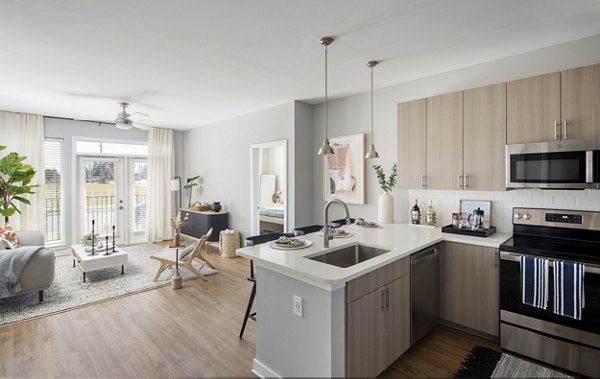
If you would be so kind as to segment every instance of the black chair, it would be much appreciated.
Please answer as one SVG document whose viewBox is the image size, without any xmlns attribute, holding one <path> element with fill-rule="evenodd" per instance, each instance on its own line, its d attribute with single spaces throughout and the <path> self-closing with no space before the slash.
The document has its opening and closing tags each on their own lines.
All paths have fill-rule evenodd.
<svg viewBox="0 0 600 379">
<path fill-rule="evenodd" d="M 347 221 L 346 218 L 341 218 L 343 219 L 334 220 L 329 222 L 329 225 L 335 228 L 341 227 L 343 225 L 347 225 Z M 350 223 L 354 223 L 355 222 L 355 218 L 350 218 Z"/>
<path fill-rule="evenodd" d="M 254 271 L 253 261 L 250 259 L 250 274 L 246 279 L 254 283 L 253 284 L 250 296 L 243 321 L 243 322 L 239 336 L 240 340 L 243 336 L 248 319 L 250 319 L 256 322 L 256 312 L 251 312 L 255 296 L 256 296 L 256 279 Z M 271 233 L 253 236 L 245 238 L 245 246 L 253 246 L 276 240 L 282 236 L 292 237 L 295 235 L 291 233 L 272 232 L 274 233 Z"/>
<path fill-rule="evenodd" d="M 311 226 L 306 226 L 293 229 L 293 234 L 296 236 L 304 235 L 307 234 L 320 231 L 321 230 L 323 226 L 321 225 L 309 225 Z"/>
</svg>

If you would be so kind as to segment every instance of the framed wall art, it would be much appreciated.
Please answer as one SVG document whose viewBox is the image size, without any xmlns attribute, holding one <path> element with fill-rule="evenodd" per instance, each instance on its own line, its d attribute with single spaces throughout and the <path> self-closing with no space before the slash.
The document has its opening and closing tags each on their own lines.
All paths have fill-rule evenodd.
<svg viewBox="0 0 600 379">
<path fill-rule="evenodd" d="M 491 224 L 491 201 L 483 200 L 460 200 L 460 211 L 465 219 L 468 215 L 472 214 L 474 210 L 479 209 L 484 211 L 483 222 L 484 229 L 489 229 Z"/>
<path fill-rule="evenodd" d="M 338 199 L 351 204 L 364 204 L 365 200 L 365 177 L 364 173 L 365 169 L 364 157 L 365 153 L 365 133 L 330 138 L 330 143 L 335 153 L 324 158 L 324 197 L 326 201 L 332 199 Z"/>
</svg>

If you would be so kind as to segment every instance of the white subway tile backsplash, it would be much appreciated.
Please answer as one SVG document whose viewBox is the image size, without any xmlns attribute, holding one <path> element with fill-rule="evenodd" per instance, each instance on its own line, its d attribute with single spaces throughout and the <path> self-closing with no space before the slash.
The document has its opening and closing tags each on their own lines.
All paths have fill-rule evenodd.
<svg viewBox="0 0 600 379">
<path fill-rule="evenodd" d="M 600 211 L 600 191 L 596 190 L 571 191 L 563 190 L 551 190 L 525 189 L 504 192 L 494 191 L 447 191 L 425 190 L 409 190 L 407 202 L 412 205 L 413 198 L 418 198 L 420 204 L 427 205 L 427 200 L 432 199 L 433 205 L 437 211 L 438 225 L 443 226 L 451 223 L 451 213 L 459 211 L 460 199 L 475 200 L 492 200 L 492 225 L 496 226 L 498 231 L 510 233 L 512 229 L 512 207 L 533 207 Z"/>
<path fill-rule="evenodd" d="M 543 196 L 565 196 L 565 191 L 563 190 L 542 190 Z"/>
</svg>

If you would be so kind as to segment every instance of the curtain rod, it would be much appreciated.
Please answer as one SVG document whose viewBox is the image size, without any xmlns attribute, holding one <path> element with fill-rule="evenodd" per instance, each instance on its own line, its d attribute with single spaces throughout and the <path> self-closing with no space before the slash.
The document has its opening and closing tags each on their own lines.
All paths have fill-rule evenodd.
<svg viewBox="0 0 600 379">
<path fill-rule="evenodd" d="M 101 124 L 115 125 L 115 123 L 113 122 L 99 121 L 89 120 L 77 119 L 64 117 L 54 116 L 43 116 L 44 118 L 48 118 L 64 120 L 77 121 L 87 122 Z"/>
</svg>

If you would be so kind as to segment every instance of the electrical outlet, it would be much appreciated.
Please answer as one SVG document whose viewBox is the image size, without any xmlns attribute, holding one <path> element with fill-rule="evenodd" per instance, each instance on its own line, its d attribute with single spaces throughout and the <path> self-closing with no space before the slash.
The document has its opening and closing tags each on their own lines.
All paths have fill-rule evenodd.
<svg viewBox="0 0 600 379">
<path fill-rule="evenodd" d="M 303 302 L 302 298 L 296 295 L 294 295 L 293 298 L 293 310 L 294 314 L 300 317 L 303 317 Z"/>
</svg>

